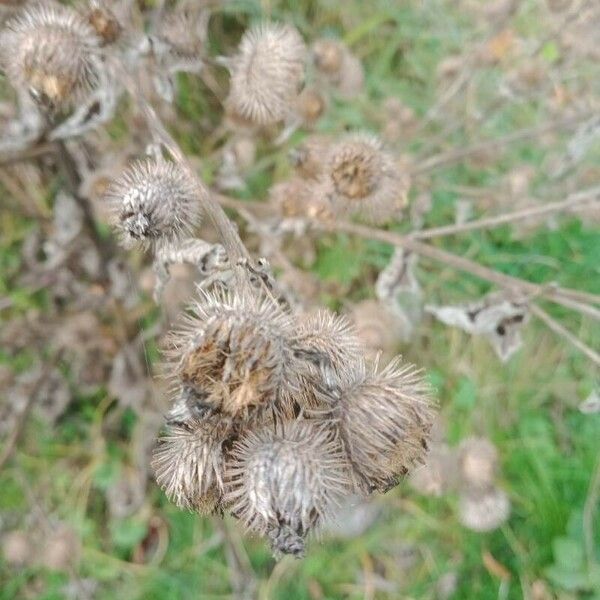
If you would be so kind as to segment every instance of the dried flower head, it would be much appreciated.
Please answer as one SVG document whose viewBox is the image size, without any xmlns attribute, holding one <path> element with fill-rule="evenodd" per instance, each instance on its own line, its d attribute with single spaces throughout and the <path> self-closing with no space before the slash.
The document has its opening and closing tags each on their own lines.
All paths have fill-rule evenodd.
<svg viewBox="0 0 600 600">
<path fill-rule="evenodd" d="M 363 487 L 368 491 L 376 490 L 385 492 L 398 483 L 399 478 L 407 474 L 415 465 L 423 463 L 427 450 L 427 444 L 434 417 L 433 403 L 430 396 L 430 389 L 419 371 L 409 364 L 401 364 L 396 358 L 378 374 L 375 367 L 369 372 L 364 369 L 355 369 L 354 381 L 342 390 L 337 413 L 341 435 L 353 467 L 363 480 Z"/>
<path fill-rule="evenodd" d="M 298 218 L 307 217 L 324 221 L 332 219 L 333 215 L 326 198 L 316 195 L 311 184 L 300 177 L 292 177 L 291 179 L 279 183 L 271 187 L 269 194 L 269 199 L 280 215 L 285 218 Z"/>
<path fill-rule="evenodd" d="M 328 39 L 319 39 L 312 45 L 312 56 L 319 75 L 328 83 L 334 87 L 341 96 L 348 98 L 355 96 L 361 91 L 364 85 L 364 71 L 361 61 L 351 52 L 347 46 L 338 40 Z"/>
<path fill-rule="evenodd" d="M 167 13 L 157 26 L 154 42 L 156 50 L 161 54 L 168 53 L 169 57 L 165 56 L 176 69 L 186 70 L 186 66 L 193 68 L 201 64 L 201 59 L 203 55 L 206 41 L 209 12 L 200 8 L 190 6 L 184 9 L 180 9 Z"/>
<path fill-rule="evenodd" d="M 291 112 L 303 78 L 306 49 L 300 34 L 293 26 L 281 24 L 265 24 L 251 29 L 244 34 L 239 46 L 237 55 L 232 59 L 230 92 L 227 103 L 232 111 L 259 125 L 266 125 L 284 120 Z"/>
<path fill-rule="evenodd" d="M 318 120 L 325 112 L 327 105 L 325 97 L 315 88 L 309 87 L 305 87 L 297 98 L 296 107 L 296 111 L 305 127 L 312 128 Z"/>
<path fill-rule="evenodd" d="M 283 431 L 279 433 L 270 428 L 247 433 L 234 446 L 231 459 L 226 468 L 226 501 L 230 506 L 231 512 L 251 530 L 269 537 L 275 554 L 292 554 L 300 557 L 304 551 L 306 536 L 315 526 L 331 515 L 341 499 L 351 488 L 346 459 L 339 443 L 332 431 L 311 421 L 295 421 L 286 424 Z"/>
<path fill-rule="evenodd" d="M 111 8 L 112 3 L 106 0 L 91 0 L 89 4 L 89 8 L 86 15 L 88 22 L 94 30 L 103 44 L 113 44 L 120 36 L 122 31 L 122 27 L 117 17 Z"/>
<path fill-rule="evenodd" d="M 364 134 L 350 134 L 344 139 L 332 145 L 324 159 L 325 165 L 323 175 L 324 193 L 330 198 L 338 214 L 360 215 L 375 223 L 385 222 L 399 213 L 405 204 L 404 191 L 398 170 L 392 156 L 385 152 L 377 138 Z"/>
<path fill-rule="evenodd" d="M 320 310 L 314 313 L 300 316 L 296 327 L 293 341 L 294 355 L 298 358 L 327 371 L 332 371 L 338 376 L 354 368 L 361 355 L 361 347 L 352 324 L 345 316 L 336 315 L 327 310 Z"/>
<path fill-rule="evenodd" d="M 258 297 L 250 291 L 226 293 L 201 293 L 201 297 L 185 320 L 183 328 L 172 335 L 171 364 L 169 368 L 177 385 L 181 386 L 193 411 L 209 409 L 235 419 L 245 419 L 264 408 L 277 408 L 283 391 L 288 385 L 290 352 L 286 343 L 291 327 L 290 317 L 270 298 Z"/>
<path fill-rule="evenodd" d="M 40 103 L 54 109 L 73 105 L 84 98 L 94 86 L 97 80 L 95 61 L 99 40 L 91 26 L 75 11 L 59 4 L 42 3 L 27 8 L 17 17 L 8 22 L 5 30 L 0 37 L 0 56 L 8 78 L 15 87 L 25 89 Z"/>
<path fill-rule="evenodd" d="M 191 419 L 185 422 L 168 424 L 166 435 L 160 438 L 154 453 L 152 463 L 158 485 L 164 490 L 168 498 L 179 507 L 205 514 L 213 513 L 222 496 L 222 473 L 223 465 L 222 444 L 227 435 L 227 426 L 213 416 L 206 416 L 202 419 Z"/>
<path fill-rule="evenodd" d="M 331 138 L 327 136 L 319 134 L 309 135 L 300 145 L 290 151 L 290 161 L 300 176 L 304 178 L 313 179 L 319 178 L 323 172 L 324 160 L 332 144 Z"/>
<path fill-rule="evenodd" d="M 498 466 L 498 454 L 494 445 L 488 440 L 484 438 L 467 438 L 461 442 L 459 449 L 459 463 L 461 476 L 465 484 L 468 488 L 481 490 L 491 488 L 494 484 Z"/>
<path fill-rule="evenodd" d="M 485 491 L 481 491 L 477 492 L 471 491 L 465 494 L 461 495 L 459 503 L 459 520 L 466 527 L 474 531 L 481 532 L 485 532 L 493 530 L 501 526 L 508 518 L 510 514 L 510 500 L 504 491 L 496 488 L 492 488 Z"/>
<path fill-rule="evenodd" d="M 111 184 L 107 196 L 112 205 L 117 229 L 121 232 L 125 245 L 131 245 L 137 242 L 145 246 L 177 241 L 189 236 L 200 221 L 200 196 L 206 194 L 206 190 L 198 185 L 177 165 L 162 159 L 147 159 L 136 161 Z"/>
<path fill-rule="evenodd" d="M 367 358 L 374 360 L 381 353 L 389 358 L 394 354 L 400 341 L 405 341 L 407 328 L 406 323 L 394 313 L 384 304 L 376 300 L 364 300 L 353 307 L 351 317 L 355 325 L 358 337 L 365 348 Z"/>
</svg>

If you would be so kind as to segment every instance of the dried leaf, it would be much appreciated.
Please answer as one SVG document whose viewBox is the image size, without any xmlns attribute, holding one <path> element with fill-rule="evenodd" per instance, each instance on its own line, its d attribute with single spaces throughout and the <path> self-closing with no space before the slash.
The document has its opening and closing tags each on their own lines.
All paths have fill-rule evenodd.
<svg viewBox="0 0 600 600">
<path fill-rule="evenodd" d="M 505 363 L 522 345 L 521 330 L 529 315 L 528 303 L 526 299 L 515 296 L 511 297 L 505 294 L 492 293 L 478 301 L 469 304 L 456 306 L 426 306 L 425 310 L 447 325 L 457 327 L 473 335 L 484 335 L 490 342 L 499 358 Z"/>
</svg>

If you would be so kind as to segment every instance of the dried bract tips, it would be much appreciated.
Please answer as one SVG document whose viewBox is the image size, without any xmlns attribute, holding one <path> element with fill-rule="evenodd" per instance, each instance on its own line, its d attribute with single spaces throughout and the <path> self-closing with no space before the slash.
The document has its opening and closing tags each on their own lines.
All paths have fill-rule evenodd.
<svg viewBox="0 0 600 600">
<path fill-rule="evenodd" d="M 115 225 L 121 234 L 125 245 L 129 246 L 139 243 L 145 246 L 154 246 L 164 243 L 172 243 L 190 236 L 200 220 L 201 198 L 207 191 L 198 185 L 177 165 L 162 159 L 148 159 L 135 161 L 123 174 L 112 183 L 107 194 L 113 209 Z"/>
<path fill-rule="evenodd" d="M 304 43 L 298 31 L 292 26 L 280 24 L 265 24 L 248 30 L 243 36 L 239 46 L 237 55 L 231 60 L 231 79 L 229 96 L 227 100 L 228 109 L 234 114 L 238 114 L 258 125 L 267 125 L 284 120 L 291 114 L 303 79 L 306 51 Z"/>
<path fill-rule="evenodd" d="M 192 419 L 184 423 L 173 423 L 167 426 L 167 434 L 160 438 L 154 453 L 152 464 L 158 485 L 164 490 L 169 499 L 181 508 L 208 514 L 214 511 L 221 499 L 223 459 L 222 445 L 227 433 L 227 427 L 215 417 L 207 416 L 202 419 Z"/>
<path fill-rule="evenodd" d="M 397 484 L 399 479 L 410 472 L 415 465 L 422 464 L 426 456 L 429 434 L 434 418 L 434 406 L 430 396 L 430 389 L 419 371 L 409 364 L 403 364 L 395 360 L 379 373 L 374 369 L 369 372 L 357 370 L 354 375 L 354 381 L 342 391 L 337 414 L 340 432 L 353 467 L 364 483 L 362 487 L 367 491 L 377 490 L 384 492 Z"/>
<path fill-rule="evenodd" d="M 17 17 L 8 22 L 5 30 L 0 37 L 0 58 L 8 78 L 16 88 L 27 90 L 38 103 L 50 109 L 59 109 L 73 105 L 84 98 L 96 84 L 98 78 L 96 68 L 97 51 L 99 40 L 93 28 L 74 10 L 58 4 L 42 3 L 27 8 Z"/>
<path fill-rule="evenodd" d="M 317 525 L 332 514 L 342 497 L 348 494 L 351 488 L 347 462 L 338 440 L 331 430 L 309 421 L 297 421 L 285 424 L 283 431 L 277 432 L 270 428 L 248 433 L 236 443 L 226 469 L 226 501 L 232 513 L 241 520 L 250 530 L 269 537 L 275 555 L 290 554 L 298 557 L 303 555 L 306 535 Z"/>
<path fill-rule="evenodd" d="M 89 23 L 96 33 L 103 44 L 113 44 L 120 36 L 122 31 L 122 27 L 117 18 L 111 9 L 110 4 L 104 0 L 91 0 L 88 11 L 86 16 Z"/>
</svg>

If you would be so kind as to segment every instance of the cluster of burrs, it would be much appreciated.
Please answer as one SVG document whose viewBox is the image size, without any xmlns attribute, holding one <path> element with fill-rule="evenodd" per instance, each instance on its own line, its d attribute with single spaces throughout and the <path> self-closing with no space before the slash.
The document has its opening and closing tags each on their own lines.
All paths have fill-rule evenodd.
<svg viewBox="0 0 600 600">
<path fill-rule="evenodd" d="M 208 292 L 203 290 L 178 329 L 170 333 L 165 372 L 172 385 L 172 405 L 167 417 L 166 433 L 159 441 L 153 463 L 158 483 L 176 505 L 205 514 L 230 512 L 251 531 L 268 537 L 275 554 L 303 555 L 306 536 L 323 520 L 335 516 L 336 508 L 345 496 L 386 492 L 424 458 L 434 410 L 428 386 L 415 368 L 394 359 L 387 367 L 367 366 L 352 328 L 346 320 L 325 311 L 310 315 L 293 315 L 268 295 L 249 285 Z"/>
</svg>

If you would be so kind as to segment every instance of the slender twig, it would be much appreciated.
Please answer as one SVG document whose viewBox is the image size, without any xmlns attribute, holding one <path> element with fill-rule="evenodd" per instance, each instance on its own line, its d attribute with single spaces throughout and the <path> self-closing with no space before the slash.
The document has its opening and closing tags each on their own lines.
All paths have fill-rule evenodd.
<svg viewBox="0 0 600 600">
<path fill-rule="evenodd" d="M 426 159 L 411 169 L 411 174 L 416 175 L 428 172 L 442 166 L 446 166 L 457 163 L 470 156 L 489 149 L 497 149 L 515 142 L 533 137 L 542 135 L 556 129 L 573 127 L 589 117 L 591 113 L 584 113 L 579 115 L 533 127 L 522 129 L 496 139 L 482 141 L 463 148 L 456 149 L 448 152 L 444 152 Z"/>
<path fill-rule="evenodd" d="M 514 289 L 535 295 L 541 295 L 558 304 L 600 321 L 600 311 L 592 306 L 566 297 L 564 293 L 575 291 L 557 287 L 552 284 L 538 284 L 496 271 L 464 257 L 456 255 L 408 236 L 404 236 L 388 231 L 380 230 L 366 226 L 346 222 L 326 223 L 313 222 L 312 223 L 316 228 L 328 231 L 344 232 L 368 239 L 374 239 L 411 250 L 420 255 L 445 264 L 453 268 L 466 272 L 507 289 Z"/>
<path fill-rule="evenodd" d="M 598 366 L 600 366 L 600 355 L 588 346 L 567 329 L 559 323 L 537 305 L 533 304 L 531 308 L 532 313 L 536 315 L 541 320 L 554 332 L 568 341 L 575 347 L 588 357 L 590 360 Z"/>
<path fill-rule="evenodd" d="M 527 208 L 517 211 L 459 224 L 454 224 L 418 231 L 411 234 L 414 239 L 428 239 L 461 233 L 468 231 L 493 228 L 504 224 L 522 220 L 531 217 L 544 215 L 567 210 L 588 202 L 595 201 L 600 197 L 600 186 L 574 193 L 564 200 Z"/>
</svg>

